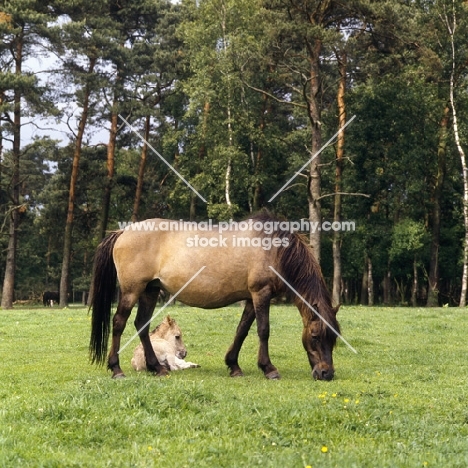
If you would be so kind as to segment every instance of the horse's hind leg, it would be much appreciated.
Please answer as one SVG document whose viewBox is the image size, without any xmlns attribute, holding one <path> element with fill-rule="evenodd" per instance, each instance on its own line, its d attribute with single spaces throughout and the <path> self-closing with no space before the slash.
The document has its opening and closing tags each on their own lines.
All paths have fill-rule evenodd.
<svg viewBox="0 0 468 468">
<path fill-rule="evenodd" d="M 255 319 L 255 311 L 252 300 L 247 300 L 241 319 L 238 325 L 234 341 L 228 350 L 224 360 L 230 371 L 230 377 L 236 377 L 243 376 L 243 373 L 238 363 L 238 357 L 244 341 L 247 336 L 252 324 Z"/>
<path fill-rule="evenodd" d="M 119 358 L 119 354 L 118 354 L 120 347 L 121 336 L 125 328 L 126 324 L 136 300 L 136 298 L 130 295 L 124 295 L 122 294 L 120 298 L 117 310 L 113 318 L 112 337 L 112 343 L 108 358 L 108 367 L 112 372 L 112 377 L 115 378 L 126 377 L 120 367 Z"/>
<path fill-rule="evenodd" d="M 258 366 L 263 371 L 266 378 L 271 379 L 279 379 L 280 375 L 276 367 L 272 363 L 269 356 L 268 342 L 270 333 L 269 310 L 270 306 L 271 292 L 269 288 L 264 288 L 261 290 L 256 292 L 252 297 L 255 310 L 255 314 L 257 322 L 257 330 L 260 343 L 258 357 Z"/>
<path fill-rule="evenodd" d="M 142 345 L 144 350 L 147 370 L 155 373 L 156 375 L 161 376 L 166 375 L 168 372 L 164 366 L 160 364 L 156 356 L 149 336 L 150 322 L 159 294 L 159 288 L 153 287 L 149 285 L 141 295 L 140 294 L 138 309 L 134 324 L 139 334 Z"/>
</svg>

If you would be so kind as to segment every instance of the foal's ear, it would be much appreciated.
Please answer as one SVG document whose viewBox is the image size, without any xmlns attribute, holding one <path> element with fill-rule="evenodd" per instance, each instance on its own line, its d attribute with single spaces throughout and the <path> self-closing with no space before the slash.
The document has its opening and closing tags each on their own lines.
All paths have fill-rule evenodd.
<svg viewBox="0 0 468 468">
<path fill-rule="evenodd" d="M 169 326 L 172 326 L 174 322 L 174 320 L 169 316 L 171 315 L 167 315 L 166 319 L 165 319 Z"/>
</svg>

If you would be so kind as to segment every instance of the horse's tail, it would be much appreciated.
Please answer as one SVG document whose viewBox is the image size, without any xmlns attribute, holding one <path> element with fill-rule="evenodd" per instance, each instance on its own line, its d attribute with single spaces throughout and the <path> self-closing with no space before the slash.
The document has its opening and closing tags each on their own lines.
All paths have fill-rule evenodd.
<svg viewBox="0 0 468 468">
<path fill-rule="evenodd" d="M 110 328 L 111 308 L 116 288 L 117 278 L 117 273 L 112 255 L 114 246 L 116 241 L 123 231 L 115 231 L 108 236 L 101 242 L 96 251 L 94 262 L 91 306 L 92 310 L 92 323 L 89 350 L 92 363 L 103 364 L 106 357 Z"/>
</svg>

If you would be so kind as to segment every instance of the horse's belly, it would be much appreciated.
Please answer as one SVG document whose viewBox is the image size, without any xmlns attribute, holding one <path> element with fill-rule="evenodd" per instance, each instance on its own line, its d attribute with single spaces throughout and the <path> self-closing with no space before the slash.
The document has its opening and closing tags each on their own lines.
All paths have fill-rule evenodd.
<svg viewBox="0 0 468 468">
<path fill-rule="evenodd" d="M 195 278 L 191 283 L 180 284 L 179 281 L 170 281 L 166 282 L 161 278 L 161 286 L 172 295 L 176 295 L 176 300 L 180 301 L 189 306 L 210 309 L 223 307 L 239 301 L 252 298 L 246 284 L 229 284 L 223 280 L 213 281 L 205 281 L 201 278 Z"/>
<path fill-rule="evenodd" d="M 199 307 L 205 309 L 211 309 L 224 307 L 240 301 L 248 299 L 251 297 L 247 290 L 240 292 L 234 292 L 230 294 L 226 294 L 222 297 L 218 294 L 206 294 L 198 292 L 198 294 L 193 294 L 181 292 L 176 299 L 185 304 L 192 307 Z"/>
</svg>

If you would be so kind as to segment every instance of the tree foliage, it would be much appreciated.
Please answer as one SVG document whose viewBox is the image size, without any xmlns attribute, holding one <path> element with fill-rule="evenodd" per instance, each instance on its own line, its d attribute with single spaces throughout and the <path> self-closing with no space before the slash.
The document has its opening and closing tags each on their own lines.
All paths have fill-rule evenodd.
<svg viewBox="0 0 468 468">
<path fill-rule="evenodd" d="M 463 224 L 463 188 L 460 163 L 453 135 L 449 104 L 449 80 L 453 73 L 461 147 L 466 146 L 468 102 L 466 95 L 466 28 L 468 13 L 467 2 L 442 0 L 407 2 L 399 0 L 367 1 L 185 0 L 178 4 L 165 0 L 50 1 L 14 0 L 0 4 L 0 144 L 1 274 L 8 270 L 8 252 L 17 252 L 14 283 L 15 297 L 37 299 L 43 289 L 58 290 L 64 261 L 69 256 L 67 281 L 62 283 L 75 301 L 88 289 L 94 250 L 104 232 L 132 219 L 166 217 L 196 220 L 242 218 L 265 207 L 288 219 L 333 220 L 335 215 L 336 167 L 337 148 L 333 142 L 300 174 L 296 173 L 338 129 L 339 119 L 336 97 L 340 76 L 339 61 L 346 57 L 346 114 L 357 119 L 346 130 L 345 146 L 340 151 L 341 220 L 355 221 L 356 231 L 340 233 L 342 301 L 353 303 L 458 303 L 461 287 Z M 330 285 L 333 277 L 332 234 L 323 230 L 308 234 Z M 457 14 L 456 61 L 454 68 L 445 18 L 455 6 Z M 68 135 L 64 141 L 53 141 L 44 129 L 35 139 L 18 136 L 33 133 L 27 128 L 50 126 L 51 121 Z M 206 204 L 153 152 L 152 147 L 207 200 Z M 292 182 L 270 204 L 269 199 L 294 175 Z"/>
</svg>

